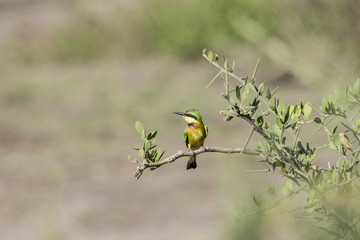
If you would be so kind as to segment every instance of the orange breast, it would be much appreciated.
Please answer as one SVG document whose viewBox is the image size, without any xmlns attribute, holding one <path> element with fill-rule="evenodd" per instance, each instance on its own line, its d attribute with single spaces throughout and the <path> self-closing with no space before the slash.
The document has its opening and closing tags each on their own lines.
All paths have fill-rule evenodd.
<svg viewBox="0 0 360 240">
<path fill-rule="evenodd" d="M 201 147 L 203 144 L 206 137 L 206 135 L 204 127 L 202 124 L 198 123 L 195 122 L 192 126 L 187 125 L 186 128 L 186 130 L 188 134 L 188 148 L 195 150 Z"/>
</svg>

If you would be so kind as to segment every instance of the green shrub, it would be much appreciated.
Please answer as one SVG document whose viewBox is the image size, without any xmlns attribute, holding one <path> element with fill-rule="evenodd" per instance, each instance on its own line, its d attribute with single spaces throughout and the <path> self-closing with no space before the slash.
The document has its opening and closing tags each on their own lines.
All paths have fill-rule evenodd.
<svg viewBox="0 0 360 240">
<path fill-rule="evenodd" d="M 198 54 L 203 48 L 203 46 L 216 47 L 224 44 L 237 45 L 242 42 L 247 41 L 249 32 L 254 25 L 266 29 L 264 34 L 266 35 L 276 30 L 276 19 L 272 17 L 271 4 L 267 4 L 263 5 L 261 1 L 244 1 L 228 0 L 222 1 L 208 0 L 176 1 L 171 4 L 161 1 L 149 1 L 140 22 L 140 28 L 144 34 L 144 45 L 148 51 L 170 54 L 175 54 L 179 56 L 190 57 Z M 242 26 L 238 26 L 239 22 Z M 244 29 L 249 31 L 242 31 Z"/>
</svg>

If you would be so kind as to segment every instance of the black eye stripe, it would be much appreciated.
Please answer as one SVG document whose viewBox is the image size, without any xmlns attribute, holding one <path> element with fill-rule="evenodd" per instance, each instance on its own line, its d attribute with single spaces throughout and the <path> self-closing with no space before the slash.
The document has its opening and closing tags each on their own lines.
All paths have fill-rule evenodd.
<svg viewBox="0 0 360 240">
<path fill-rule="evenodd" d="M 197 117 L 191 114 L 186 114 L 187 116 L 195 119 L 196 121 L 197 119 Z"/>
</svg>

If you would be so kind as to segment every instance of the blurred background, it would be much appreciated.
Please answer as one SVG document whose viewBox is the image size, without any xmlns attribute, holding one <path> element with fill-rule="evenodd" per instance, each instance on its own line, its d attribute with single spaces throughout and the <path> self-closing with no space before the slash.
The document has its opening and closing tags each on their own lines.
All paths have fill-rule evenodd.
<svg viewBox="0 0 360 240">
<path fill-rule="evenodd" d="M 229 239 L 319 239 L 323 234 L 302 220 L 293 217 L 282 210 L 292 206 L 295 199 L 290 199 L 276 211 L 270 214 L 257 214 L 243 218 L 245 212 L 250 212 L 255 207 L 251 199 L 253 194 L 266 194 L 267 187 L 274 186 L 280 197 L 284 179 L 273 173 L 246 171 L 268 167 L 247 156 L 233 156 L 218 154 L 203 154 L 198 157 L 198 169 L 185 172 L 186 159 L 182 158 L 153 172 L 146 172 L 138 182 L 133 176 L 136 166 L 127 160 L 127 154 L 137 154 L 129 147 L 141 143 L 134 128 L 135 120 L 142 122 L 148 130 L 158 129 L 158 145 L 166 150 L 165 157 L 185 148 L 182 137 L 185 122 L 171 113 L 195 107 L 199 109 L 210 131 L 205 145 L 236 148 L 244 144 L 250 128 L 241 121 L 224 122 L 217 112 L 227 106 L 221 97 L 222 83 L 216 83 L 207 90 L 203 89 L 216 73 L 216 69 L 201 57 L 203 47 L 211 49 L 237 61 L 236 73 L 241 76 L 250 75 L 259 56 L 261 60 L 257 81 L 280 87 L 279 94 L 288 105 L 307 100 L 318 106 L 322 98 L 351 84 L 359 77 L 360 54 L 360 2 L 356 0 L 340 1 L 314 0 L 269 0 L 265 2 L 258 0 L 185 0 L 181 1 L 147 0 L 61 0 L 0 0 L 0 200 L 0 239 L 8 240 L 123 239 L 174 240 Z M 323 139 L 312 139 L 315 143 Z"/>
</svg>

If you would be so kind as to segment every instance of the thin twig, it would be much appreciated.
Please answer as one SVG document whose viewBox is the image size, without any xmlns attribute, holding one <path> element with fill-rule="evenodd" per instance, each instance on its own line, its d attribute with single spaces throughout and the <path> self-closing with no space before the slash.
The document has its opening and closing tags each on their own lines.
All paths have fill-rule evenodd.
<svg viewBox="0 0 360 240">
<path fill-rule="evenodd" d="M 247 139 L 243 148 L 244 149 L 246 149 L 247 146 L 255 130 L 253 126 L 251 129 L 251 131 Z"/>
</svg>

